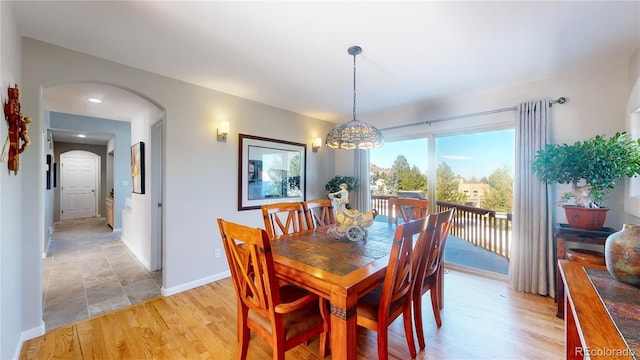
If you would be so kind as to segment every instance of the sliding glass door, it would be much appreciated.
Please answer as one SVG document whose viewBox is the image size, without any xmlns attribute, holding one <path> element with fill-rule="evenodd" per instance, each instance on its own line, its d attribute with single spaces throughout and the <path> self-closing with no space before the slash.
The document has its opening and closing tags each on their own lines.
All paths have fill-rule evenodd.
<svg viewBox="0 0 640 360">
<path fill-rule="evenodd" d="M 387 142 L 383 148 L 370 150 L 372 206 L 380 211 L 381 216 L 378 221 L 385 221 L 389 210 L 387 206 L 389 197 L 418 197 L 431 199 L 430 211 L 439 211 L 455 207 L 455 221 L 445 257 L 447 262 L 477 269 L 506 274 L 508 270 L 508 259 L 511 237 L 511 212 L 513 201 L 513 186 L 515 150 L 514 128 L 438 134 L 425 134 L 424 138 Z"/>
</svg>

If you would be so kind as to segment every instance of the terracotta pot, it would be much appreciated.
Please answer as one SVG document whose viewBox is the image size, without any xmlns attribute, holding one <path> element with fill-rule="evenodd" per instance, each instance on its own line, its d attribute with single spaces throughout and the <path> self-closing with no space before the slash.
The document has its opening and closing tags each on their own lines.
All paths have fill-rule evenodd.
<svg viewBox="0 0 640 360">
<path fill-rule="evenodd" d="M 616 280 L 636 286 L 640 286 L 640 226 L 631 224 L 623 224 L 623 229 L 608 236 L 605 242 L 605 260 L 607 269 Z"/>
<path fill-rule="evenodd" d="M 593 230 L 599 230 L 603 227 L 606 217 L 606 212 L 610 210 L 609 208 L 584 208 L 568 205 L 563 205 L 569 226 L 576 229 Z"/>
</svg>

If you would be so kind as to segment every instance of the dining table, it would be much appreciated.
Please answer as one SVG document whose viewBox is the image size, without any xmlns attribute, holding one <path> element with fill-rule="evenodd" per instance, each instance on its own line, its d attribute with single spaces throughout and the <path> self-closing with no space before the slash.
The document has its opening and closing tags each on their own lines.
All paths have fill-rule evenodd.
<svg viewBox="0 0 640 360">
<path fill-rule="evenodd" d="M 366 231 L 366 238 L 358 241 L 352 241 L 345 238 L 338 238 L 325 227 L 310 231 L 301 232 L 280 237 L 271 242 L 271 247 L 277 276 L 285 282 L 296 285 L 330 301 L 331 351 L 333 360 L 351 360 L 356 358 L 357 342 L 357 304 L 359 299 L 382 283 L 388 263 L 395 226 L 380 222 L 375 222 Z"/>
</svg>

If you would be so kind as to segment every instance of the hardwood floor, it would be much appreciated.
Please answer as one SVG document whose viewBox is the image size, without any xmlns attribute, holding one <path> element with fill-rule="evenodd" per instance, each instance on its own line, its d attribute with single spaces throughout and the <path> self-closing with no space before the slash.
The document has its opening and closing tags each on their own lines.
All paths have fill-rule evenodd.
<svg viewBox="0 0 640 360">
<path fill-rule="evenodd" d="M 49 331 L 45 335 L 24 342 L 20 359 L 47 359 L 58 358 L 81 359 L 149 359 L 153 358 L 176 359 L 237 359 L 236 330 L 236 300 L 231 279 L 228 278 L 168 297 L 162 297 Z M 429 296 L 423 296 L 425 336 L 427 348 L 418 352 L 417 359 L 558 359 L 564 357 L 564 322 L 555 317 L 556 307 L 552 298 L 514 292 L 505 282 L 454 271 L 447 271 L 445 278 L 445 305 L 442 314 L 443 326 L 438 329 L 433 318 Z M 389 347 L 390 359 L 408 359 L 409 355 L 400 318 L 389 329 Z M 375 332 L 358 328 L 358 360 L 376 359 L 377 353 Z M 307 346 L 299 346 L 287 352 L 286 359 L 318 359 L 318 339 Z M 271 348 L 258 337 L 253 336 L 248 350 L 250 359 L 271 359 Z"/>
</svg>

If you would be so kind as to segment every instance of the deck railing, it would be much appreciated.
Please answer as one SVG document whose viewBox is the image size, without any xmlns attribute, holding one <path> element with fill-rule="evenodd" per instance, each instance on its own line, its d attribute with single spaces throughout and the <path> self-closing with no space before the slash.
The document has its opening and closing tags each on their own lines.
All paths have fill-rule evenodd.
<svg viewBox="0 0 640 360">
<path fill-rule="evenodd" d="M 488 209 L 479 208 L 446 202 L 438 201 L 436 205 L 439 212 L 455 208 L 454 216 L 452 225 L 450 229 L 450 233 L 471 243 L 503 257 L 509 259 L 511 239 L 512 221 L 512 214 Z M 378 210 L 379 215 L 389 216 L 392 215 L 388 199 L 396 196 L 382 195 L 372 195 L 371 200 L 371 207 Z"/>
</svg>

